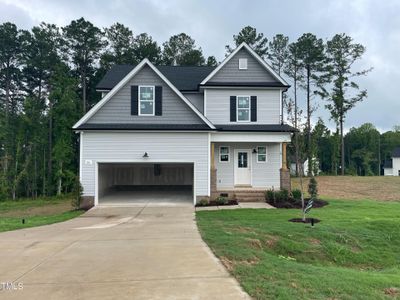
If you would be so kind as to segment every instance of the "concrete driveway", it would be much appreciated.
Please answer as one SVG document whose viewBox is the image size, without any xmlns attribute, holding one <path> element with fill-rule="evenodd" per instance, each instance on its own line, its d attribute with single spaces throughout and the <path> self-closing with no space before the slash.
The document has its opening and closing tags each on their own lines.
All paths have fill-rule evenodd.
<svg viewBox="0 0 400 300">
<path fill-rule="evenodd" d="M 0 299 L 7 299 L 233 299 L 248 299 L 248 295 L 243 292 L 236 280 L 229 275 L 225 269 L 201 239 L 194 221 L 194 209 L 191 205 L 165 206 L 146 204 L 133 207 L 103 207 L 92 209 L 80 217 L 63 223 L 9 232 L 0 233 Z M 14 290 L 4 286 L 9 282 L 14 282 Z"/>
</svg>

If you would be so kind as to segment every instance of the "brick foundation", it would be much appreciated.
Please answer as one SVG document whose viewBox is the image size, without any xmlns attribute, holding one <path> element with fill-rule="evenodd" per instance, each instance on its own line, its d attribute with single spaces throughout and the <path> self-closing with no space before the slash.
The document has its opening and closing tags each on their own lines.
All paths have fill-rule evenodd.
<svg viewBox="0 0 400 300">
<path fill-rule="evenodd" d="M 282 189 L 286 189 L 289 191 L 291 191 L 291 181 L 289 169 L 280 169 L 280 188 Z"/>
</svg>

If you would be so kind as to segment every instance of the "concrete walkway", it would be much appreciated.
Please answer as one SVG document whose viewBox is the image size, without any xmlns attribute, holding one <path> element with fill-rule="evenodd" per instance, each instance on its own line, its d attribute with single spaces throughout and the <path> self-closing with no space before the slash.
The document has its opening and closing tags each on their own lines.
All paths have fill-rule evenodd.
<svg viewBox="0 0 400 300">
<path fill-rule="evenodd" d="M 196 211 L 211 210 L 215 210 L 234 209 L 240 209 L 244 208 L 259 209 L 263 208 L 266 209 L 274 209 L 276 208 L 267 203 L 263 202 L 239 202 L 239 204 L 237 205 L 230 205 L 214 206 L 196 207 Z"/>
<path fill-rule="evenodd" d="M 249 299 L 248 295 L 243 292 L 236 280 L 232 278 L 202 240 L 198 232 L 194 219 L 194 210 L 192 205 L 173 206 L 152 206 L 148 204 L 144 206 L 126 207 L 110 207 L 96 208 L 75 219 L 62 223 L 22 230 L 0 233 L 0 299 L 228 299 Z M 6 282 L 14 282 L 15 291 L 3 287 Z"/>
</svg>

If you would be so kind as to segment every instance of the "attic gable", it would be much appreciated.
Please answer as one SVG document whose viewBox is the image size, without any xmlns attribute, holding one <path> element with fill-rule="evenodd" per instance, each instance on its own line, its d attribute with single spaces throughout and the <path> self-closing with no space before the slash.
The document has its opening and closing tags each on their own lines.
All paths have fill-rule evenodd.
<svg viewBox="0 0 400 300">
<path fill-rule="evenodd" d="M 240 85 L 247 84 L 251 86 L 260 86 L 283 87 L 287 88 L 289 86 L 285 80 L 281 77 L 256 53 L 247 44 L 243 43 L 234 50 L 221 64 L 202 81 L 200 85 L 233 85 L 237 84 Z M 240 66 L 240 61 L 243 62 L 243 59 L 246 63 Z"/>
<path fill-rule="evenodd" d="M 103 123 L 120 124 L 128 123 L 129 124 L 206 124 L 210 129 L 216 128 L 193 106 L 169 80 L 146 59 L 145 59 L 131 71 L 98 103 L 83 117 L 72 127 L 77 130 L 83 123 L 99 124 Z M 163 112 L 161 116 L 137 116 L 131 114 L 131 86 L 148 85 L 162 87 L 162 110 Z"/>
</svg>

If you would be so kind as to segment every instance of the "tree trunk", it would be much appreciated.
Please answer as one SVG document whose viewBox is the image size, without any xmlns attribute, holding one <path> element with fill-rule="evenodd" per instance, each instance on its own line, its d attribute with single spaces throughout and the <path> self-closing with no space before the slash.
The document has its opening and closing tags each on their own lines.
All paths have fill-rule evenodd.
<svg viewBox="0 0 400 300">
<path fill-rule="evenodd" d="M 62 170 L 63 166 L 61 161 L 59 164 L 60 169 L 59 170 L 58 182 L 57 195 L 61 195 L 62 187 Z"/>
<path fill-rule="evenodd" d="M 53 128 L 52 109 L 52 104 L 50 100 L 49 105 L 49 122 L 48 145 L 48 160 L 47 167 L 48 181 L 49 185 L 51 184 L 52 176 L 52 140 Z M 47 189 L 47 193 L 48 195 L 51 190 L 50 185 L 49 188 Z"/>
<path fill-rule="evenodd" d="M 87 110 L 87 106 L 86 91 L 86 75 L 84 71 L 81 75 L 82 88 L 82 92 L 83 108 L 83 114 L 85 114 Z"/>
<path fill-rule="evenodd" d="M 8 64 L 6 68 L 5 97 L 5 125 L 7 129 L 7 132 L 9 129 L 9 123 L 10 95 L 10 79 L 9 70 L 9 66 Z M 9 157 L 8 156 L 9 154 L 8 149 L 9 151 L 8 146 L 4 147 L 4 158 L 5 156 L 4 163 L 4 172 L 7 179 L 8 173 L 8 161 Z M 6 135 L 8 138 L 8 131 Z"/>
<path fill-rule="evenodd" d="M 297 70 L 295 67 L 294 74 L 294 115 L 294 126 L 297 131 L 297 129 L 297 88 Z M 296 164 L 295 173 L 297 177 L 299 175 L 298 160 L 299 160 L 298 155 L 297 146 L 298 148 L 298 138 L 295 138 L 295 144 L 296 160 Z"/>
<path fill-rule="evenodd" d="M 308 176 L 311 176 L 312 166 L 311 142 L 311 115 L 310 96 L 310 66 L 307 66 L 307 149 L 308 169 Z"/>
<path fill-rule="evenodd" d="M 340 130 L 341 148 L 341 175 L 343 176 L 345 173 L 345 155 L 344 142 L 343 125 L 343 116 L 341 112 L 340 123 Z"/>
<path fill-rule="evenodd" d="M 45 156 L 46 152 L 45 145 L 43 148 L 43 176 L 42 191 L 42 195 L 45 196 L 46 194 L 46 154 Z"/>
</svg>

